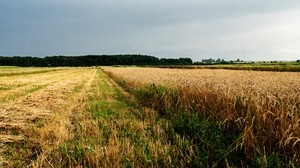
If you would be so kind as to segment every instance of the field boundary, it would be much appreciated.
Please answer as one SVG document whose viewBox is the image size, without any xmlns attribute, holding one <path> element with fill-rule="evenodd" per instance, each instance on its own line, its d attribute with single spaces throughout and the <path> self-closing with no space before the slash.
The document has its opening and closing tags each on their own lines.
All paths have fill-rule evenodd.
<svg viewBox="0 0 300 168">
<path fill-rule="evenodd" d="M 152 66 L 150 67 L 159 68 L 180 69 L 217 69 L 236 70 L 257 71 L 263 71 L 282 72 L 300 72 L 300 65 L 264 65 L 260 66 L 252 65 L 195 65 L 197 66 L 193 65 L 188 66 L 184 65 L 178 65 L 180 66 L 173 65 L 175 66 Z"/>
</svg>

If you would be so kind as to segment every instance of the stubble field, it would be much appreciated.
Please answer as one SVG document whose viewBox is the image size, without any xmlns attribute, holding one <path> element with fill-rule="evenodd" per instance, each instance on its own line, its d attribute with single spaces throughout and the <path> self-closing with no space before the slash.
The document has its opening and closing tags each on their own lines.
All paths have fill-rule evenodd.
<svg viewBox="0 0 300 168">
<path fill-rule="evenodd" d="M 19 166 L 30 165 L 33 160 L 38 158 L 38 156 L 53 148 L 62 141 L 66 140 L 69 135 L 68 130 L 68 126 L 72 110 L 78 108 L 77 101 L 84 97 L 84 93 L 78 92 L 84 88 L 88 88 L 95 75 L 95 69 L 84 69 L 80 68 L 76 69 L 66 68 L 31 68 L 3 67 L 0 72 L 0 124 L 1 130 L 0 134 L 1 156 L 0 161 L 2 165 L 10 167 Z"/>
<path fill-rule="evenodd" d="M 288 167 L 299 166 L 300 142 L 299 114 L 300 108 L 300 73 L 286 72 L 264 72 L 250 71 L 195 69 L 172 69 L 125 67 L 79 68 L 34 68 L 0 67 L 0 165 L 4 167 L 180 167 L 270 167 L 277 166 Z"/>
</svg>

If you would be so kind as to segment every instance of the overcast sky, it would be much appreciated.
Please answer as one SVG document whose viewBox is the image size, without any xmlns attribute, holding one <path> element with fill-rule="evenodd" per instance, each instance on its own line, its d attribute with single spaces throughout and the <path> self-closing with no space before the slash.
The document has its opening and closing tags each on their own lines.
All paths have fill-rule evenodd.
<svg viewBox="0 0 300 168">
<path fill-rule="evenodd" d="M 300 59 L 300 0 L 294 0 L 184 0 L 63 0 L 0 0 L 0 55 L 12 56 L 19 55 L 45 56 L 50 55 L 76 55 L 99 54 L 143 54 L 170 58 L 189 57 L 196 61 L 207 58 L 223 58 L 227 60 L 239 58 L 245 60 L 295 60 Z"/>
</svg>

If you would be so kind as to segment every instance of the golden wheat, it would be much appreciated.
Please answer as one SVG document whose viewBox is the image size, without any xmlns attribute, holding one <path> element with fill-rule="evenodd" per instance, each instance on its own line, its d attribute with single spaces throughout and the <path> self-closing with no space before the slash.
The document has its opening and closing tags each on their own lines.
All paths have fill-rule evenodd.
<svg viewBox="0 0 300 168">
<path fill-rule="evenodd" d="M 238 142 L 238 146 L 245 151 L 246 155 L 252 156 L 263 152 L 258 147 L 260 146 L 271 153 L 275 148 L 280 150 L 281 155 L 288 155 L 293 157 L 295 162 L 300 162 L 296 159 L 300 156 L 300 129 L 299 125 L 300 97 L 300 73 L 286 72 L 270 72 L 223 70 L 219 69 L 215 70 L 205 69 L 170 69 L 148 68 L 136 68 L 105 67 L 104 70 L 113 76 L 124 81 L 133 88 L 136 88 L 151 84 L 181 88 L 181 93 L 179 96 L 179 101 L 176 105 L 181 108 L 191 109 L 197 112 L 205 112 L 222 120 L 223 128 L 234 126 L 244 133 Z"/>
</svg>

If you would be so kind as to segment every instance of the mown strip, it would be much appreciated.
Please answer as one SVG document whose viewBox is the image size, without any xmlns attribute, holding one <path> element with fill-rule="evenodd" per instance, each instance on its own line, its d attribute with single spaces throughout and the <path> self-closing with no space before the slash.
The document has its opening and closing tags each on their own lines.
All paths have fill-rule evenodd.
<svg viewBox="0 0 300 168">
<path fill-rule="evenodd" d="M 0 99 L 0 103 L 6 102 L 14 100 L 18 98 L 26 95 L 37 91 L 42 89 L 48 86 L 48 84 L 44 84 L 42 85 L 33 85 L 29 87 L 24 89 L 24 90 L 21 91 L 23 92 L 18 92 L 14 94 L 11 94 L 5 97 Z"/>
<path fill-rule="evenodd" d="M 22 71 L 22 70 L 15 72 L 6 72 L 0 73 L 0 77 L 7 76 L 11 76 L 24 75 L 35 74 L 44 73 L 56 71 L 62 70 L 64 69 L 60 69 L 54 68 L 56 69 L 47 69 L 32 71 Z"/>
<path fill-rule="evenodd" d="M 70 122 L 73 113 L 82 109 L 83 101 L 86 93 L 84 88 L 89 86 L 93 78 L 96 71 L 95 69 L 81 69 L 78 71 L 74 69 L 69 71 L 61 76 L 58 74 L 52 76 L 41 83 L 46 83 L 47 88 L 24 97 L 15 102 L 8 103 L 6 107 L 4 106 L 1 117 L 3 123 L 1 123 L 1 140 L 0 144 L 1 148 L 0 165 L 7 167 L 53 167 L 53 165 L 46 165 L 50 152 L 64 141 L 73 135 L 68 131 L 72 129 Z M 53 76 L 56 80 L 58 75 L 59 77 L 57 81 L 50 80 Z M 36 90 L 32 89 L 29 91 L 33 92 Z M 59 165 L 55 165 L 55 167 L 59 167 Z M 2 137 L 6 138 L 4 141 Z"/>
</svg>

